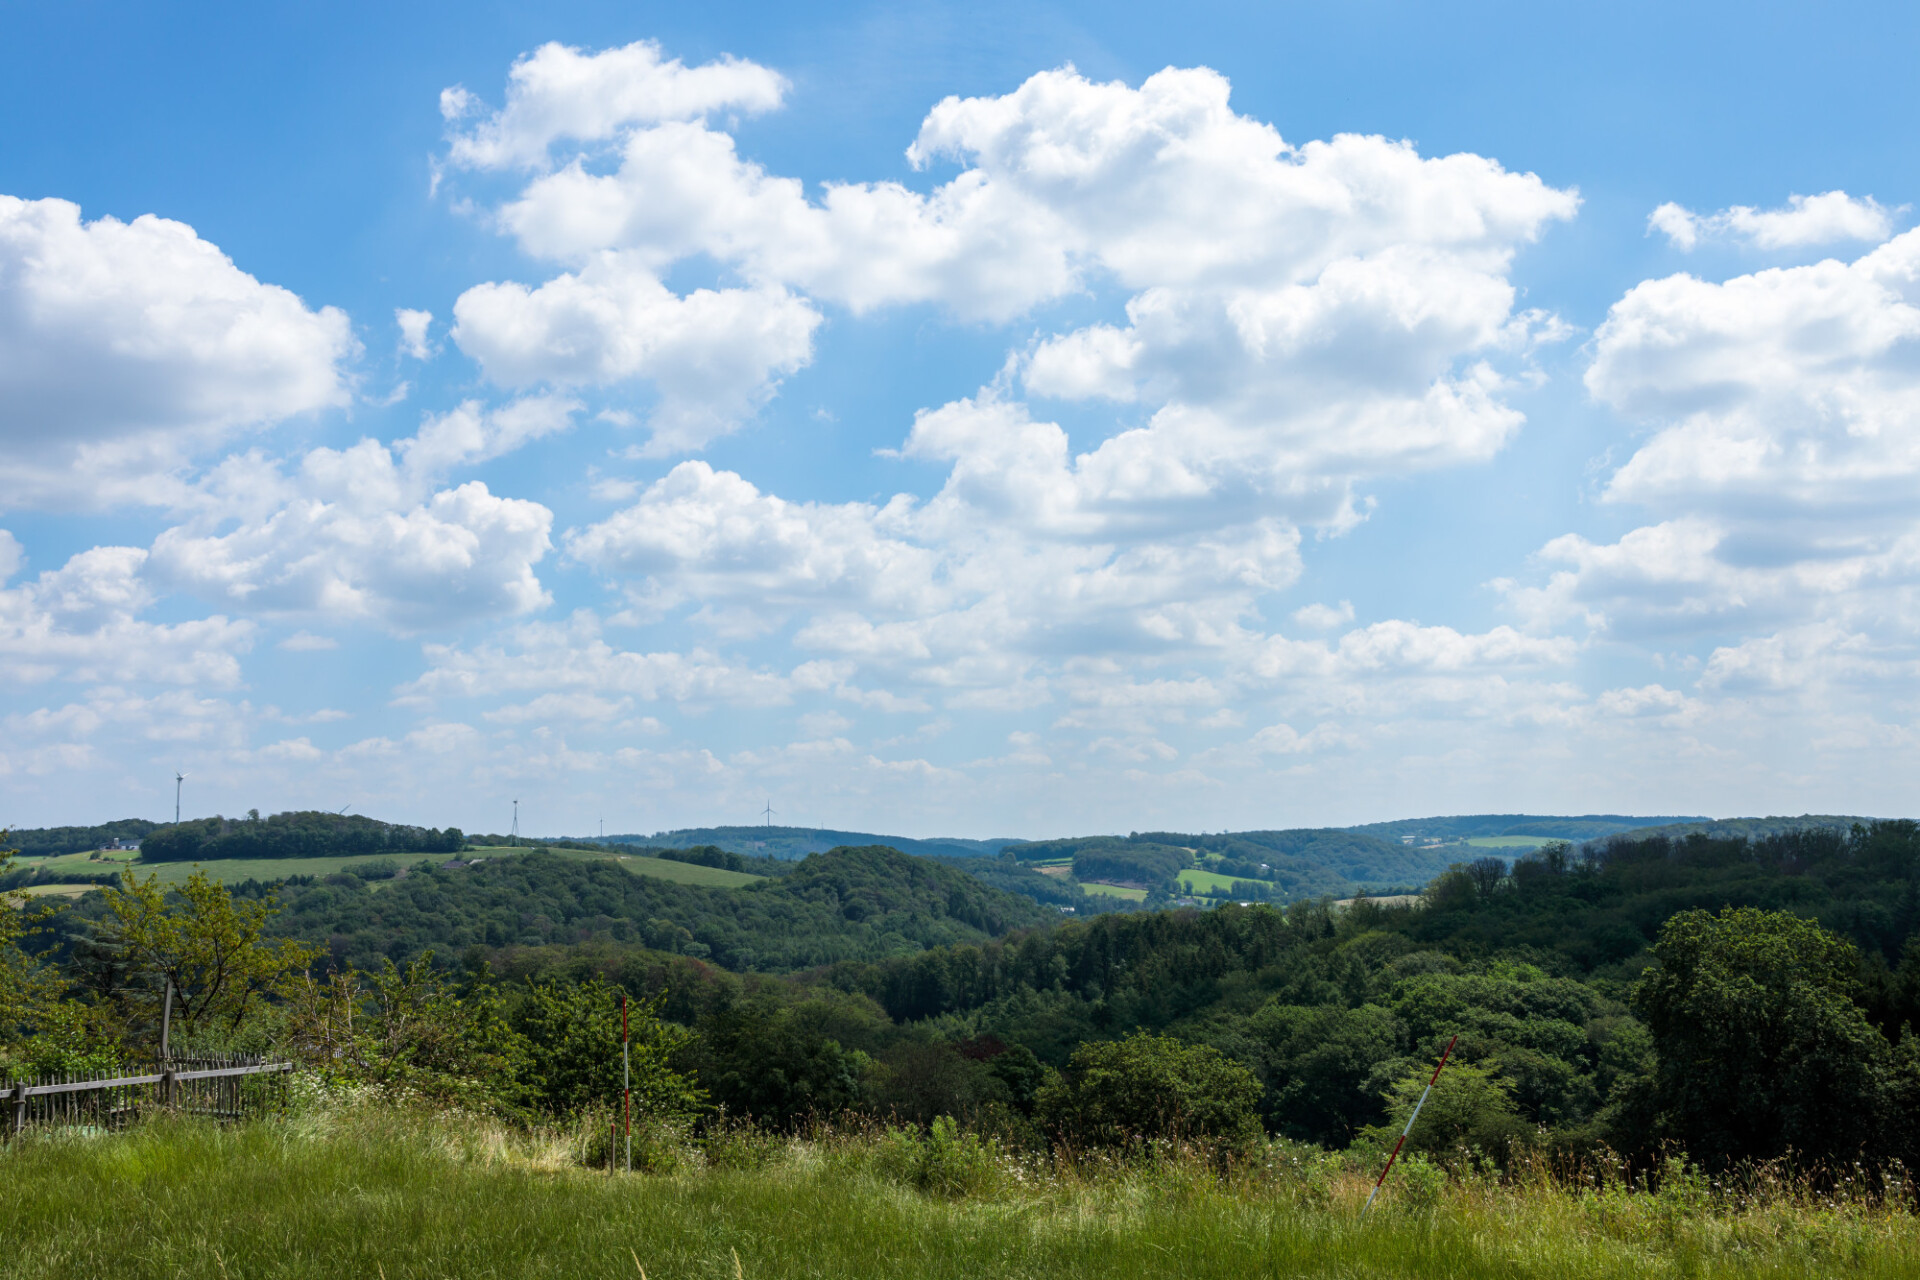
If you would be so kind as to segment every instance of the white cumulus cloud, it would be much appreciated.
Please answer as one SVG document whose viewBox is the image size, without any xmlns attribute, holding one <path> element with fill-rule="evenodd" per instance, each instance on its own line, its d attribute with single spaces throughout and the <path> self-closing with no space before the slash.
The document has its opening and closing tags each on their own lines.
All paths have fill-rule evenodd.
<svg viewBox="0 0 1920 1280">
<path fill-rule="evenodd" d="M 1703 240 L 1734 240 L 1765 250 L 1784 250 L 1848 242 L 1878 243 L 1892 235 L 1894 210 L 1889 210 L 1871 197 L 1855 198 L 1840 189 L 1813 196 L 1791 195 L 1786 207 L 1764 210 L 1749 206 L 1734 206 L 1710 215 L 1699 215 L 1674 202 L 1659 205 L 1648 218 L 1648 232 L 1661 232 L 1679 250 L 1691 252 Z"/>
<path fill-rule="evenodd" d="M 291 291 L 256 280 L 184 224 L 145 214 L 126 224 L 110 217 L 84 222 L 79 207 L 65 200 L 0 197 L 0 458 L 10 474 L 3 502 L 154 501 L 162 496 L 152 481 L 226 433 L 348 403 L 351 391 L 342 365 L 359 350 L 345 314 L 330 306 L 314 311 Z"/>
</svg>

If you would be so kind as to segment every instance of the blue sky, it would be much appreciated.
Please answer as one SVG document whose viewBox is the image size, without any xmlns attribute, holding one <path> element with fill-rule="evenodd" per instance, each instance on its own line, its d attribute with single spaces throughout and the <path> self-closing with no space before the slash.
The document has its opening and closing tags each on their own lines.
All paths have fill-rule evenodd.
<svg viewBox="0 0 1920 1280">
<path fill-rule="evenodd" d="M 1339 824 L 1442 811 L 1905 812 L 1915 760 L 1920 360 L 1913 11 L 1897 6 L 1160 6 L 183 6 L 0 7 L 0 652 L 0 822 L 31 825 L 167 813 L 178 768 L 192 813 L 316 806 L 502 830 L 515 796 L 534 831 L 640 830 L 751 819 L 767 801 L 793 824 L 978 835 Z"/>
</svg>

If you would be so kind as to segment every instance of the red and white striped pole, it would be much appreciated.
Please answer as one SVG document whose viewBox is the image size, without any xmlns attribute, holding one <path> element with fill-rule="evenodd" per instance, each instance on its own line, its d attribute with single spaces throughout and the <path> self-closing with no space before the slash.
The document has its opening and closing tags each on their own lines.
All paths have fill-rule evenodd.
<svg viewBox="0 0 1920 1280">
<path fill-rule="evenodd" d="M 623 1083 L 625 1118 L 625 1164 L 627 1173 L 631 1173 L 631 1108 L 630 1059 L 628 1021 L 628 997 L 623 992 L 621 1002 L 623 1050 Z"/>
<path fill-rule="evenodd" d="M 1458 1039 L 1457 1033 L 1449 1042 L 1412 1113 L 1364 1206 L 1361 1217 L 1365 1217 L 1394 1163 L 1437 1079 Z"/>
</svg>

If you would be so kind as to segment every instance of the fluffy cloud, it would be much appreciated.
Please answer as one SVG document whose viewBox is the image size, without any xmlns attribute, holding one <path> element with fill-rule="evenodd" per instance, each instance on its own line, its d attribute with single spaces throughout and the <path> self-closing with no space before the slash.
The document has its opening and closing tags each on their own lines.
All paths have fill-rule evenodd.
<svg viewBox="0 0 1920 1280">
<path fill-rule="evenodd" d="M 648 489 L 636 503 L 569 539 L 568 555 L 606 575 L 639 583 L 635 597 L 665 608 L 688 598 L 719 604 L 758 601 L 775 610 L 799 604 L 832 604 L 914 612 L 931 601 L 936 555 L 884 531 L 889 524 L 900 530 L 907 503 L 903 498 L 887 513 L 866 504 L 793 503 L 765 494 L 733 472 L 717 472 L 703 462 L 685 462 Z"/>
<path fill-rule="evenodd" d="M 527 442 L 566 429 L 577 406 L 569 401 L 535 397 L 486 412 L 475 402 L 426 420 L 417 434 L 389 448 L 367 440 L 346 450 L 311 450 L 291 476 L 257 459 L 240 459 L 209 482 L 205 510 L 199 519 L 161 533 L 146 571 L 154 581 L 236 609 L 271 614 L 324 616 L 330 620 L 363 620 L 401 631 L 429 630 L 480 618 L 523 614 L 549 602 L 533 568 L 550 548 L 551 512 L 538 503 L 494 495 L 478 480 L 439 490 L 434 482 L 450 469 L 499 456 Z M 214 532 L 238 515 L 239 526 Z"/>
<path fill-rule="evenodd" d="M 1920 520 L 1910 498 L 1920 474 L 1920 232 L 1908 232 L 1851 262 L 1831 261 L 1742 275 L 1717 283 L 1683 275 L 1642 283 L 1617 302 L 1597 334 L 1586 384 L 1595 398 L 1650 426 L 1653 434 L 1605 481 L 1604 500 L 1643 509 L 1657 518 L 1607 544 L 1570 534 L 1547 543 L 1539 558 L 1553 570 L 1542 584 L 1500 583 L 1522 614 L 1541 627 L 1574 618 L 1620 639 L 1714 645 L 1698 681 L 1703 691 L 1750 698 L 1795 687 L 1862 697 L 1866 676 L 1884 681 L 1885 694 L 1910 687 L 1920 634 Z"/>
<path fill-rule="evenodd" d="M 778 289 L 699 289 L 683 297 L 673 294 L 652 275 L 619 256 L 608 253 L 578 274 L 565 274 L 534 289 L 512 283 L 479 285 L 462 294 L 455 306 L 454 340 L 499 385 L 605 386 L 643 378 L 657 391 L 658 403 L 648 418 L 653 433 L 648 452 L 659 454 L 698 448 L 753 414 L 771 397 L 780 377 L 801 367 L 810 359 L 813 333 L 822 317 L 805 302 Z"/>
<path fill-rule="evenodd" d="M 449 157 L 457 165 L 484 169 L 541 165 L 558 140 L 589 143 L 605 140 L 625 127 L 693 119 L 724 109 L 752 114 L 779 106 L 787 85 L 782 76 L 750 62 L 727 57 L 690 69 L 679 60 L 664 58 L 658 43 L 644 40 L 595 54 L 552 42 L 517 60 L 510 71 L 506 105 L 472 127 L 452 135 Z M 480 106 L 469 92 L 458 86 L 442 92 L 442 113 L 451 123 L 469 116 Z"/>
<path fill-rule="evenodd" d="M 457 340 L 500 381 L 605 382 L 648 376 L 671 405 L 710 398 L 712 425 L 690 432 L 667 414 L 659 449 L 689 448 L 754 410 L 779 378 L 807 360 L 816 299 L 852 310 L 931 302 L 965 318 L 1003 321 L 1074 292 L 1117 284 L 1131 294 L 1128 328 L 1097 326 L 1052 338 L 1034 352 L 1025 376 L 1035 394 L 1144 402 L 1158 409 L 1151 446 L 1183 463 L 1198 453 L 1224 467 L 1281 454 L 1272 469 L 1357 474 L 1486 458 L 1520 423 L 1497 399 L 1503 380 L 1476 358 L 1510 351 L 1555 330 L 1548 317 L 1514 317 L 1506 270 L 1515 250 L 1576 209 L 1577 197 L 1476 155 L 1423 158 L 1408 144 L 1352 135 L 1297 146 L 1230 108 L 1228 81 L 1208 69 L 1166 69 L 1138 86 L 1095 84 L 1069 69 L 1038 74 L 1004 97 L 944 100 L 928 114 L 907 156 L 920 169 L 955 160 L 963 169 L 925 194 L 895 182 L 829 184 L 812 200 L 803 184 L 744 158 L 701 109 L 617 112 L 575 137 L 618 140 L 611 170 L 578 156 L 534 178 L 498 215 L 528 253 L 575 268 L 540 288 L 490 283 L 463 296 Z M 665 292 L 659 276 L 677 262 L 704 255 L 740 275 L 750 288 L 716 292 L 698 308 Z M 586 61 L 642 99 L 683 72 L 619 49 Z M 666 365 L 646 353 L 668 345 L 697 368 L 711 349 L 732 352 L 731 382 L 700 382 L 684 395 L 660 381 Z M 568 131 L 541 130 L 541 148 Z M 717 399 L 721 385 L 748 390 Z"/>
<path fill-rule="evenodd" d="M 220 616 L 169 624 L 144 621 L 138 616 L 155 602 L 144 572 L 149 553 L 135 547 L 97 547 L 73 556 L 63 566 L 14 587 L 0 587 L 0 678 L 12 686 L 38 684 L 57 679 L 91 683 L 153 683 L 234 687 L 241 681 L 238 655 L 250 649 L 256 634 L 253 624 Z M 10 535 L 0 534 L 0 553 L 18 546 Z M 3 584 L 20 563 L 16 553 L 4 567 Z"/>
<path fill-rule="evenodd" d="M 232 431 L 347 403 L 350 391 L 341 365 L 358 350 L 346 316 L 334 308 L 311 311 L 293 292 L 257 281 L 184 224 L 146 214 L 127 224 L 109 217 L 83 223 L 78 205 L 55 199 L 28 201 L 0 195 L 0 455 L 9 471 L 6 501 L 155 500 L 153 477 L 179 465 L 192 450 Z"/>
<path fill-rule="evenodd" d="M 1609 482 L 1607 497 L 1635 503 L 1704 505 L 1731 511 L 1765 509 L 1771 519 L 1851 510 L 1860 514 L 1907 501 L 1920 460 L 1920 231 L 1906 233 L 1851 263 L 1833 261 L 1737 277 L 1719 284 L 1682 275 L 1640 284 L 1615 305 L 1596 337 L 1596 355 L 1585 382 L 1595 397 L 1659 428 Z"/>
<path fill-rule="evenodd" d="M 1736 240 L 1763 250 L 1785 250 L 1851 241 L 1877 243 L 1891 236 L 1894 210 L 1888 210 L 1871 197 L 1855 198 L 1837 189 L 1817 196 L 1791 195 L 1787 207 L 1763 211 L 1750 206 L 1735 206 L 1711 215 L 1698 215 L 1673 202 L 1662 204 L 1648 218 L 1648 232 L 1662 232 L 1677 249 L 1690 252 L 1704 239 Z"/>
</svg>

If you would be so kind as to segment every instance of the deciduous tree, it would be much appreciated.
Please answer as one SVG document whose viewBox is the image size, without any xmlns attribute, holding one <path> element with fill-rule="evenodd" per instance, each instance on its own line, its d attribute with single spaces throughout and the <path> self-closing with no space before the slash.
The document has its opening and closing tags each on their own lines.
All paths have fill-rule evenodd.
<svg viewBox="0 0 1920 1280">
<path fill-rule="evenodd" d="M 121 888 L 106 890 L 108 913 L 101 932 L 101 944 L 117 954 L 121 977 L 114 995 L 136 1013 L 157 1020 L 166 983 L 174 988 L 173 1018 L 184 1034 L 215 1023 L 237 1028 L 255 1001 L 288 974 L 308 967 L 318 951 L 291 940 L 268 942 L 263 933 L 277 906 L 273 899 L 236 901 L 230 891 L 196 870 L 182 886 L 170 891 L 160 885 L 156 874 L 141 882 L 131 871 L 123 873 Z"/>
</svg>

